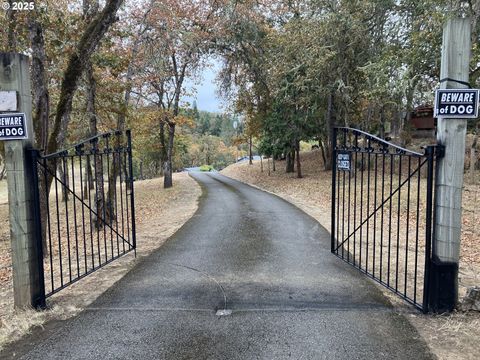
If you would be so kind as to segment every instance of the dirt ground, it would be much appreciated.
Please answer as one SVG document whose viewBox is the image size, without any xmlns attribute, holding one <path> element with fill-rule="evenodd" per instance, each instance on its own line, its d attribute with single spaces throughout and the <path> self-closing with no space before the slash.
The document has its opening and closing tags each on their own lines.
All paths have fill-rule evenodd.
<svg viewBox="0 0 480 360">
<path fill-rule="evenodd" d="M 252 166 L 245 162 L 232 165 L 221 171 L 224 175 L 247 183 L 273 193 L 291 202 L 319 221 L 325 228 L 330 229 L 331 187 L 331 172 L 324 171 L 319 150 L 302 154 L 302 171 L 305 178 L 297 179 L 294 174 L 285 174 L 285 161 L 276 161 L 276 171 L 272 172 L 272 161 L 263 160 L 264 171 L 262 173 L 260 161 L 255 161 Z M 448 315 L 424 315 L 405 303 L 387 290 L 380 286 L 399 312 L 404 313 L 425 339 L 435 354 L 441 359 L 477 359 L 480 352 L 480 312 L 458 312 Z M 480 286 L 480 218 L 480 208 L 476 205 L 480 199 L 480 183 L 472 184 L 467 178 L 463 194 L 462 233 L 462 243 L 459 282 L 461 296 L 465 293 L 466 288 L 472 286 Z M 267 172 L 270 165 L 270 176 Z"/>
<path fill-rule="evenodd" d="M 48 303 L 49 310 L 40 312 L 33 310 L 15 311 L 13 307 L 13 298 L 8 217 L 8 201 L 6 193 L 6 185 L 4 181 L 0 182 L 0 249 L 0 349 L 7 343 L 17 339 L 26 333 L 34 326 L 40 326 L 47 321 L 55 319 L 61 320 L 75 315 L 126 274 L 141 258 L 146 256 L 159 247 L 193 215 L 197 208 L 201 190 L 198 184 L 186 173 L 176 173 L 174 177 L 174 187 L 169 189 L 163 189 L 163 178 L 135 182 L 136 223 L 137 227 L 137 257 L 130 253 L 99 270 L 49 298 Z"/>
</svg>

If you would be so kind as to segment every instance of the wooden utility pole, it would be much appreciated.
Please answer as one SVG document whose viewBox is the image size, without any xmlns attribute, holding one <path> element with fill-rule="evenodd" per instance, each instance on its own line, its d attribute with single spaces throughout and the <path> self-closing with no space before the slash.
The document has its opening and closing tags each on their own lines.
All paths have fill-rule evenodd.
<svg viewBox="0 0 480 360">
<path fill-rule="evenodd" d="M 454 309 L 458 300 L 458 269 L 460 248 L 461 226 L 462 192 L 464 176 L 465 143 L 467 123 L 467 119 L 452 119 L 439 117 L 437 125 L 437 141 L 439 145 L 444 145 L 445 155 L 438 159 L 436 172 L 435 199 L 435 217 L 433 238 L 429 304 L 431 310 L 437 312 L 450 311 Z M 441 89 L 462 89 L 468 87 L 471 38 L 471 24 L 469 18 L 455 18 L 450 20 L 444 25 L 441 65 Z"/>
<path fill-rule="evenodd" d="M 18 308 L 24 308 L 32 306 L 41 307 L 45 305 L 43 281 L 43 274 L 40 270 L 42 260 L 41 251 L 41 241 L 37 242 L 38 230 L 35 225 L 34 219 L 36 206 L 32 183 L 33 168 L 29 150 L 32 144 L 33 137 L 32 114 L 32 99 L 30 85 L 29 64 L 28 57 L 20 54 L 10 53 L 0 53 L 0 90 L 16 91 L 18 103 L 17 112 L 25 113 L 25 122 L 28 136 L 26 140 L 5 140 L 5 157 L 8 187 L 9 209 L 10 233 L 12 252 L 13 280 L 14 292 L 14 305 Z"/>
</svg>

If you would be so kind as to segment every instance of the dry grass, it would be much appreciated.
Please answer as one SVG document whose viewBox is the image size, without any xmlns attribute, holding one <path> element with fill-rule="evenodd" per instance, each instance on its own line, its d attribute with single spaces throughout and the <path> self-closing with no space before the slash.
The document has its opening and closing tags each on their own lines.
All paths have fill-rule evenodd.
<svg viewBox="0 0 480 360">
<path fill-rule="evenodd" d="M 33 310 L 15 311 L 13 307 L 13 298 L 8 219 L 8 204 L 0 204 L 0 221 L 5 221 L 7 225 L 0 228 L 0 349 L 7 343 L 15 340 L 25 334 L 34 326 L 40 326 L 45 322 L 52 319 L 64 319 L 75 315 L 128 272 L 140 258 L 146 256 L 156 249 L 191 217 L 197 209 L 197 201 L 201 193 L 201 189 L 196 182 L 185 173 L 174 174 L 174 187 L 169 189 L 162 189 L 163 179 L 158 179 L 139 181 L 135 183 L 137 227 L 137 259 L 130 254 L 115 261 L 49 298 L 49 310 L 41 312 Z"/>
<path fill-rule="evenodd" d="M 247 162 L 236 164 L 226 168 L 221 172 L 225 175 L 250 184 L 278 195 L 291 202 L 315 218 L 330 231 L 331 190 L 331 172 L 324 171 L 319 150 L 302 154 L 302 167 L 304 179 L 297 179 L 294 174 L 285 174 L 285 161 L 276 162 L 277 172 L 267 172 L 267 161 L 263 160 L 264 172 L 260 171 L 260 161 L 256 161 L 250 166 Z M 442 359 L 469 359 L 480 353 L 480 314 L 456 312 L 448 316 L 428 316 L 420 315 L 392 294 L 387 291 L 385 293 L 400 310 L 408 313 L 414 324 L 436 354 Z M 460 283 L 460 294 L 464 294 L 467 287 L 480 285 L 480 208 L 476 205 L 480 199 L 480 184 L 473 184 L 466 181 L 463 195 L 462 240 L 459 283 Z M 400 224 L 399 249 L 405 249 L 405 237 L 407 222 L 405 208 L 401 209 Z M 415 248 L 410 240 L 407 253 L 409 263 L 414 259 Z M 380 252 L 386 255 L 385 245 L 380 248 L 377 242 L 377 259 Z M 418 267 L 419 277 L 424 276 L 420 258 Z M 409 218 L 409 228 L 414 229 L 415 219 Z M 401 199 L 403 203 L 408 192 L 402 189 Z M 408 275 L 411 279 L 414 266 L 409 265 Z M 412 185 L 412 195 L 416 190 L 416 185 Z M 373 224 L 369 225 L 371 235 L 373 231 Z M 421 187 L 424 188 L 424 180 L 421 178 Z M 421 198 L 420 209 L 425 205 Z M 384 225 L 383 230 L 388 232 L 388 226 Z M 396 254 L 396 244 L 391 251 Z M 393 216 L 397 215 L 396 209 L 393 209 Z M 371 242 L 368 251 L 373 251 Z M 370 259 L 369 268 L 374 268 Z M 415 203 L 416 199 L 412 198 L 410 203 Z M 416 295 L 421 300 L 421 292 Z M 405 284 L 399 281 L 399 287 Z M 411 294 L 411 287 L 406 290 Z M 379 271 L 378 262 L 375 268 Z M 392 201 L 398 200 L 398 195 Z M 420 242 L 419 250 L 423 248 Z"/>
<path fill-rule="evenodd" d="M 410 314 L 409 319 L 416 328 L 439 359 L 446 360 L 477 360 L 480 352 L 480 346 L 479 342 L 480 336 L 480 317 L 478 313 L 472 312 L 457 312 L 447 315 L 428 315 Z"/>
</svg>

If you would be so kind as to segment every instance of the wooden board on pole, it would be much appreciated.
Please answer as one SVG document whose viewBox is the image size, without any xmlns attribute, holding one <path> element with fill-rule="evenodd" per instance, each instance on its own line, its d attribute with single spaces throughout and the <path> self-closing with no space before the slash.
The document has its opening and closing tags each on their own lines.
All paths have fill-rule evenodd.
<svg viewBox="0 0 480 360">
<path fill-rule="evenodd" d="M 38 269 L 39 258 L 34 219 L 34 207 L 31 180 L 32 165 L 28 160 L 28 150 L 31 146 L 33 137 L 32 128 L 32 99 L 31 95 L 28 57 L 20 54 L 8 53 L 0 53 L 0 90 L 8 90 L 17 91 L 19 100 L 18 109 L 25 114 L 27 126 L 28 138 L 23 140 L 13 140 L 5 141 L 5 157 L 8 189 L 10 232 L 12 251 L 13 281 L 14 289 L 14 303 L 16 307 L 22 308 L 39 305 L 39 300 L 42 296 L 42 286 Z"/>
</svg>

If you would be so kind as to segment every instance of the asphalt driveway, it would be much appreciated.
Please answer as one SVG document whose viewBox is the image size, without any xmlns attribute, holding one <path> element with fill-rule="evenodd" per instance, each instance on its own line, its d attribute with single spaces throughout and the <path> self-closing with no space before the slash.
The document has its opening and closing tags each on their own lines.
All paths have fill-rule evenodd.
<svg viewBox="0 0 480 360">
<path fill-rule="evenodd" d="M 329 234 L 313 219 L 292 205 L 279 198 L 215 173 L 191 173 L 202 186 L 204 193 L 197 213 L 160 249 L 144 260 L 82 313 L 67 321 L 48 324 L 0 354 L 1 358 L 52 359 L 426 359 L 433 357 L 416 331 L 404 317 L 395 313 L 376 285 L 357 271 L 330 254 Z M 218 310 L 227 310 L 228 316 L 216 316 Z"/>
</svg>

